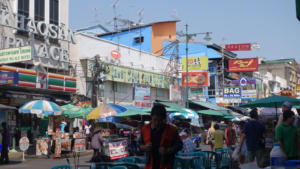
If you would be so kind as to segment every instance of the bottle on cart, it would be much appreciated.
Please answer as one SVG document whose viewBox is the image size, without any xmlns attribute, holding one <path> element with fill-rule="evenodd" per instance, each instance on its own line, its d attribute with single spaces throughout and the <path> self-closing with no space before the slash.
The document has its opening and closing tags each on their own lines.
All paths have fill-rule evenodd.
<svg viewBox="0 0 300 169">
<path fill-rule="evenodd" d="M 282 169 L 280 168 L 284 169 L 284 154 L 280 147 L 280 144 L 279 143 L 275 143 L 274 142 L 273 147 L 270 153 L 270 165 L 272 169 Z"/>
</svg>

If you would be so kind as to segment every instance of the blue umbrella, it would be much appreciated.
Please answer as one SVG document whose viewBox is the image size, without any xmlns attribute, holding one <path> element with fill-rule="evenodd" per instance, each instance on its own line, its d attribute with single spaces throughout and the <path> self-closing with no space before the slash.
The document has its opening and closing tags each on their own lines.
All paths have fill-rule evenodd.
<svg viewBox="0 0 300 169">
<path fill-rule="evenodd" d="M 59 106 L 53 102 L 44 100 L 36 100 L 25 103 L 19 110 L 19 112 L 25 114 L 35 114 L 39 117 L 42 117 L 50 115 L 61 115 L 62 113 L 60 106 Z"/>
</svg>

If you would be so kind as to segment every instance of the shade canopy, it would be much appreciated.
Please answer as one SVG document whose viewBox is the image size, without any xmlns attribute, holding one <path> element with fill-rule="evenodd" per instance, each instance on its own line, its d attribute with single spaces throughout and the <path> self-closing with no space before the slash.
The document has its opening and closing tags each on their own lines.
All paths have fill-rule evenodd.
<svg viewBox="0 0 300 169">
<path fill-rule="evenodd" d="M 247 107 L 251 108 L 264 107 L 268 107 L 277 108 L 281 107 L 284 102 L 287 101 L 291 103 L 295 106 L 296 106 L 300 105 L 300 101 L 297 99 L 289 97 L 274 95 L 273 96 L 261 99 L 251 102 L 247 104 L 242 105 L 239 107 Z"/>
<path fill-rule="evenodd" d="M 17 108 L 16 107 L 8 106 L 1 104 L 0 105 L 0 111 L 2 109 L 6 110 L 9 109 L 13 110 L 17 110 Z"/>
<path fill-rule="evenodd" d="M 219 111 L 227 111 L 230 110 L 224 107 L 213 104 L 208 102 L 194 101 L 189 101 L 190 104 L 194 104 L 201 107 L 205 107 L 203 108 Z"/>
<path fill-rule="evenodd" d="M 211 110 L 202 110 L 198 111 L 198 113 L 207 115 L 222 116 L 230 116 L 230 114 L 225 111 L 221 111 Z"/>
</svg>

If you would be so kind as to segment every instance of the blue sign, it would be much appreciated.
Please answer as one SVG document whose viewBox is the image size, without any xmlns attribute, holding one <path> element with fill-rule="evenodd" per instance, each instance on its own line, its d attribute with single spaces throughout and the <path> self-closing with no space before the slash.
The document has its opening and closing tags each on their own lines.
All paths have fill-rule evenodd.
<svg viewBox="0 0 300 169">
<path fill-rule="evenodd" d="M 231 83 L 234 84 L 240 84 L 242 86 L 247 86 L 249 84 L 255 84 L 256 83 L 256 79 L 248 79 L 244 77 L 242 78 L 241 78 L 238 80 L 232 80 Z"/>
<path fill-rule="evenodd" d="M 0 75 L 0 85 L 9 85 L 18 84 L 18 72 L 1 72 Z"/>
<path fill-rule="evenodd" d="M 241 96 L 241 88 L 239 87 L 227 87 L 223 88 L 223 97 L 226 98 L 240 98 Z"/>
</svg>

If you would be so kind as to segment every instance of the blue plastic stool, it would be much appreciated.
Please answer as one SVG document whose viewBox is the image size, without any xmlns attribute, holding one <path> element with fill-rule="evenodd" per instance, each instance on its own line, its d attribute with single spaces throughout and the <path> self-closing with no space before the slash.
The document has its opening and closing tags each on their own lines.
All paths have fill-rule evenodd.
<svg viewBox="0 0 300 169">
<path fill-rule="evenodd" d="M 70 169 L 73 167 L 70 165 L 60 165 L 52 167 L 52 169 Z"/>
</svg>

